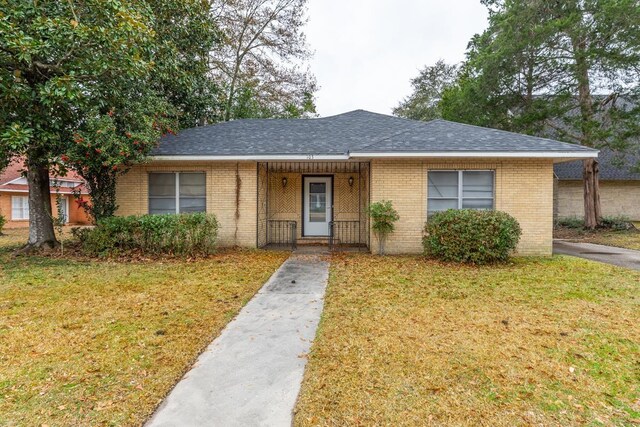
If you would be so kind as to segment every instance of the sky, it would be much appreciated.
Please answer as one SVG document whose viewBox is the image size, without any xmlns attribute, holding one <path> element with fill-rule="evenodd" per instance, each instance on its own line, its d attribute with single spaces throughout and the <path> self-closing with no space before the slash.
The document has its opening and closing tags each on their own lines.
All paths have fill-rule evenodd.
<svg viewBox="0 0 640 427">
<path fill-rule="evenodd" d="M 321 89 L 316 94 L 317 112 L 323 117 L 358 109 L 362 109 L 390 115 L 392 109 L 411 92 L 410 79 L 416 76 L 421 68 L 443 58 L 448 64 L 463 61 L 467 44 L 472 35 L 484 31 L 487 21 L 487 9 L 476 0 L 309 0 L 309 21 L 305 31 L 310 48 L 315 52 L 310 67 Z"/>
</svg>

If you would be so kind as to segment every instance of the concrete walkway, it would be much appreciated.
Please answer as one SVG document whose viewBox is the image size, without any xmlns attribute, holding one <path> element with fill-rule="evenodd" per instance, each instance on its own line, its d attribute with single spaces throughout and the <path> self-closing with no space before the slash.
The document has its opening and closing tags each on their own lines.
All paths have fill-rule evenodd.
<svg viewBox="0 0 640 427">
<path fill-rule="evenodd" d="M 553 249 L 554 254 L 561 254 L 574 256 L 600 262 L 628 268 L 636 270 L 640 270 L 640 251 L 602 245 L 587 243 L 578 243 L 561 240 L 554 240 Z"/>
<path fill-rule="evenodd" d="M 303 256 L 294 254 L 280 268 L 203 353 L 192 368 L 171 392 L 146 425 L 155 426 L 291 426 L 292 412 L 298 395 L 309 350 L 319 322 L 328 275 L 328 263 L 316 255 Z"/>
</svg>

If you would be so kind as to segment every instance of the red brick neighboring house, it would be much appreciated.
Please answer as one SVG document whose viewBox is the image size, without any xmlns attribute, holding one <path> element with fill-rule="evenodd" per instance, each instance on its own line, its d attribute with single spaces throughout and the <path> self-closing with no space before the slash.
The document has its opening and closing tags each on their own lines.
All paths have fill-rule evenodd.
<svg viewBox="0 0 640 427">
<path fill-rule="evenodd" d="M 4 171 L 0 172 L 0 215 L 4 216 L 7 221 L 5 227 L 10 228 L 28 227 L 29 212 L 28 199 L 29 188 L 26 179 L 22 174 L 25 168 L 22 160 L 15 160 Z M 78 204 L 75 194 L 80 194 L 83 198 L 88 199 L 88 194 L 84 184 L 84 180 L 75 173 L 70 171 L 63 177 L 50 176 L 51 184 L 50 190 L 53 215 L 57 218 L 57 206 L 56 201 L 59 196 L 62 200 L 62 204 L 65 214 L 65 223 L 77 225 L 90 223 L 89 217 Z"/>
</svg>

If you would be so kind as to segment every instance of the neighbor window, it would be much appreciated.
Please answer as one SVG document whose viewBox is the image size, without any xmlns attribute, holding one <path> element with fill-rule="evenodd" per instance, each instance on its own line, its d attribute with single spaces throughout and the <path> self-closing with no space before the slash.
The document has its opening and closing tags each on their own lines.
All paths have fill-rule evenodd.
<svg viewBox="0 0 640 427">
<path fill-rule="evenodd" d="M 11 196 L 12 206 L 12 220 L 29 220 L 29 204 L 27 196 Z"/>
<path fill-rule="evenodd" d="M 197 212 L 206 212 L 206 177 L 205 173 L 199 172 L 186 172 L 182 173 L 149 173 L 149 214 L 167 214 Z"/>
<path fill-rule="evenodd" d="M 430 171 L 428 174 L 428 214 L 449 209 L 493 209 L 494 205 L 494 171 Z"/>
</svg>

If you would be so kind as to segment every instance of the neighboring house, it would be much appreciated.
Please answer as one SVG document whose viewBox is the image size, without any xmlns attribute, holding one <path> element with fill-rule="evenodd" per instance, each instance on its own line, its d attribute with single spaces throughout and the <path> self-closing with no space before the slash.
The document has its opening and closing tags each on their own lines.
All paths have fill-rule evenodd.
<svg viewBox="0 0 640 427">
<path fill-rule="evenodd" d="M 629 155 L 622 157 L 607 149 L 602 149 L 599 154 L 600 186 L 600 194 L 602 213 L 606 216 L 615 216 L 622 215 L 636 221 L 640 221 L 640 172 L 634 171 L 634 166 L 640 165 L 640 156 Z M 584 204 L 582 174 L 582 162 L 578 161 L 558 164 L 554 168 L 556 180 L 555 205 L 555 218 L 584 217 Z"/>
<path fill-rule="evenodd" d="M 423 228 L 429 213 L 450 208 L 496 209 L 510 213 L 520 222 L 523 232 L 517 252 L 522 255 L 549 255 L 552 251 L 553 214 L 553 167 L 555 163 L 598 156 L 597 150 L 552 140 L 439 120 L 420 122 L 358 110 L 332 117 L 313 119 L 247 119 L 188 129 L 163 138 L 148 163 L 136 166 L 117 183 L 118 215 L 206 211 L 216 214 L 220 225 L 219 238 L 220 244 L 259 247 L 296 240 L 301 243 L 327 243 L 361 245 L 377 250 L 367 213 L 369 203 L 386 199 L 392 201 L 400 216 L 395 232 L 388 239 L 386 248 L 389 253 L 418 253 L 422 251 Z"/>
<path fill-rule="evenodd" d="M 27 181 L 23 174 L 25 167 L 22 160 L 14 160 L 5 170 L 0 173 L 0 213 L 7 219 L 6 228 L 28 227 L 29 211 L 28 193 L 29 189 Z M 57 219 L 57 205 L 56 201 L 60 196 L 62 203 L 62 208 L 66 224 L 89 224 L 89 219 L 83 209 L 78 206 L 74 193 L 81 194 L 86 198 L 87 194 L 83 181 L 76 173 L 70 172 L 64 177 L 50 176 L 51 184 L 50 191 L 53 214 Z"/>
</svg>

